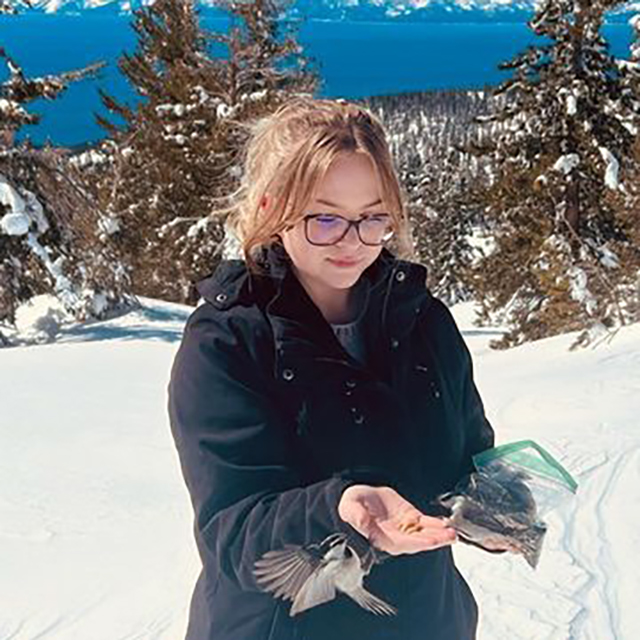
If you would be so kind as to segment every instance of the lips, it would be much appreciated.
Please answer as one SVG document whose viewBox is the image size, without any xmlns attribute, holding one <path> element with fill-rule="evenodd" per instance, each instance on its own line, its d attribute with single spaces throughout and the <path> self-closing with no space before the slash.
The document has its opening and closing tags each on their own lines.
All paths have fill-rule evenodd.
<svg viewBox="0 0 640 640">
<path fill-rule="evenodd" d="M 360 262 L 360 260 L 338 259 L 333 259 L 329 258 L 328 260 L 333 264 L 340 267 L 350 267 L 356 265 Z"/>
</svg>

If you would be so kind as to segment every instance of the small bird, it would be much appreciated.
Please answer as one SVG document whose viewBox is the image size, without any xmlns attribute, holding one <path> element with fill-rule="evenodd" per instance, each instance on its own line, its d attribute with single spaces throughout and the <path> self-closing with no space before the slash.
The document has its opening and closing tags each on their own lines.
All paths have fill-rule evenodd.
<svg viewBox="0 0 640 640">
<path fill-rule="evenodd" d="M 360 606 L 377 615 L 396 615 L 397 609 L 363 588 L 363 577 L 368 575 L 373 565 L 381 562 L 383 557 L 370 546 L 362 559 L 349 544 L 347 535 L 343 533 L 333 533 L 318 544 L 300 545 L 285 545 L 285 549 L 268 551 L 254 563 L 254 575 L 258 583 L 265 591 L 273 593 L 274 597 L 292 601 L 289 615 L 292 617 L 315 606 L 331 601 L 341 592 L 353 599 Z"/>
<path fill-rule="evenodd" d="M 496 478 L 481 472 L 472 473 L 457 484 L 453 492 L 439 496 L 435 502 L 449 510 L 449 521 L 462 539 L 491 551 L 502 550 L 521 554 L 533 569 L 537 566 L 547 528 L 544 522 L 538 519 L 535 501 L 531 492 L 524 481 L 523 473 L 501 469 L 500 483 Z"/>
</svg>

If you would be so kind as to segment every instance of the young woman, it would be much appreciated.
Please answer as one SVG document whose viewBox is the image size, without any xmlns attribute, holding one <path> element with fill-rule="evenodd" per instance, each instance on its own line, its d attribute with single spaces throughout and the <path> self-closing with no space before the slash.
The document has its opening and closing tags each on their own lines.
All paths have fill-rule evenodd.
<svg viewBox="0 0 640 640">
<path fill-rule="evenodd" d="M 172 431 L 195 512 L 195 533 L 203 567 L 191 600 L 188 640 L 467 640 L 475 637 L 478 610 L 470 590 L 454 564 L 450 546 L 457 538 L 445 519 L 429 516 L 429 502 L 472 469 L 471 455 L 493 445 L 493 434 L 474 383 L 470 355 L 448 309 L 425 288 L 426 268 L 407 259 L 408 233 L 404 200 L 381 123 L 364 108 L 349 103 L 300 97 L 256 123 L 246 150 L 243 184 L 235 196 L 233 216 L 245 259 L 224 261 L 197 288 L 204 301 L 190 316 L 173 366 L 169 388 L 169 411 Z M 372 568 L 364 587 L 397 609 L 396 616 L 376 616 L 343 594 L 291 617 L 290 603 L 265 592 L 256 581 L 255 562 L 267 552 L 291 545 L 317 544 L 342 531 L 360 556 L 370 546 L 393 556 Z M 409 517 L 420 526 L 407 530 L 399 524 Z"/>
</svg>

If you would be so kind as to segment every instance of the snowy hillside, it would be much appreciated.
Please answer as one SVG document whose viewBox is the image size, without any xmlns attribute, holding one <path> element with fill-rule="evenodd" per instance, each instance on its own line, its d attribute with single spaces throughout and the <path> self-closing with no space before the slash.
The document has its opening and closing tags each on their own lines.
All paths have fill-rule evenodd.
<svg viewBox="0 0 640 640">
<path fill-rule="evenodd" d="M 328 7 L 334 9 L 339 9 L 345 7 L 358 7 L 362 8 L 368 5 L 391 8 L 421 9 L 431 6 L 446 5 L 453 9 L 458 7 L 464 10 L 480 9 L 485 10 L 492 10 L 506 8 L 530 9 L 538 0 L 400 0 L 311 0 L 316 7 Z M 89 9 L 109 4 L 129 5 L 137 7 L 153 3 L 145 0 L 34 0 L 33 5 L 47 8 L 48 11 L 57 11 L 61 6 L 71 5 L 75 8 Z M 213 0 L 200 0 L 201 5 L 214 5 Z M 304 1 L 295 4 L 311 4 L 310 0 Z"/>
<path fill-rule="evenodd" d="M 0 421 L 0 592 L 0 638 L 16 640 L 176 640 L 183 637 L 190 594 L 199 566 L 192 534 L 191 510 L 171 438 L 165 407 L 169 369 L 190 308 L 142 298 L 144 309 L 112 320 L 65 328 L 58 344 L 0 349 L 0 388 L 3 394 Z M 538 570 L 532 571 L 520 557 L 491 555 L 456 544 L 459 565 L 479 599 L 482 619 L 479 640 L 629 640 L 640 637 L 636 600 L 640 589 L 640 564 L 637 558 L 640 533 L 640 324 L 622 329 L 612 343 L 574 354 L 566 351 L 574 336 L 558 337 L 504 352 L 488 351 L 487 342 L 495 332 L 471 327 L 469 306 L 453 308 L 473 352 L 477 382 L 500 442 L 532 437 L 558 456 L 581 484 L 576 499 L 562 511 L 546 518 L 550 527 Z"/>
<path fill-rule="evenodd" d="M 529 18 L 540 0 L 295 0 L 287 11 L 286 17 L 294 20 L 299 18 L 330 20 L 367 21 L 404 20 L 414 22 L 524 22 Z M 153 0 L 32 0 L 33 12 L 81 14 L 86 11 L 126 14 L 145 5 L 152 4 Z M 197 0 L 203 11 L 215 16 L 225 16 L 215 6 L 215 0 Z M 628 2 L 624 10 L 616 10 L 616 14 L 624 14 L 617 18 L 613 13 L 610 18 L 618 20 L 627 20 L 629 11 L 638 10 L 639 2 Z"/>
<path fill-rule="evenodd" d="M 351 15 L 354 10 L 371 14 L 394 16 L 400 14 L 428 9 L 443 9 L 448 12 L 495 11 L 531 10 L 538 0 L 349 0 L 298 0 L 295 4 L 295 12 L 301 11 L 312 16 L 323 16 L 329 13 L 335 15 L 346 9 Z M 50 13 L 63 9 L 77 10 L 98 8 L 107 5 L 113 5 L 124 11 L 152 3 L 148 0 L 34 0 L 33 5 Z M 214 0 L 198 0 L 202 6 L 214 6 Z"/>
</svg>

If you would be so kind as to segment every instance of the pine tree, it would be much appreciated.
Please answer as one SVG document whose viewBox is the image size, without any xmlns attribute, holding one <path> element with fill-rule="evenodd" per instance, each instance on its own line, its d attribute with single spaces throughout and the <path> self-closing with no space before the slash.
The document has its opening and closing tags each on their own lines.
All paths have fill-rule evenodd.
<svg viewBox="0 0 640 640">
<path fill-rule="evenodd" d="M 389 133 L 391 146 L 400 179 L 407 197 L 407 207 L 411 223 L 415 253 L 414 257 L 427 267 L 429 287 L 433 293 L 450 304 L 471 299 L 472 292 L 469 273 L 480 252 L 472 245 L 471 239 L 482 220 L 482 204 L 478 197 L 478 188 L 485 180 L 485 161 L 479 161 L 465 150 L 476 138 L 481 129 L 468 123 L 472 118 L 488 112 L 488 99 L 484 92 L 470 92 L 438 91 L 394 96 L 378 97 L 367 100 L 368 105 L 380 117 Z"/>
<path fill-rule="evenodd" d="M 26 105 L 37 98 L 54 99 L 72 82 L 94 75 L 102 64 L 95 64 L 79 70 L 37 78 L 26 78 L 22 68 L 1 48 L 0 55 L 8 66 L 10 78 L 0 85 L 0 323 L 14 325 L 17 306 L 40 294 L 52 294 L 62 303 L 68 313 L 79 320 L 102 317 L 112 309 L 123 306 L 127 300 L 127 283 L 122 278 L 108 246 L 98 240 L 95 233 L 99 215 L 83 188 L 65 150 L 49 147 L 34 150 L 28 140 L 20 144 L 15 144 L 15 135 L 22 125 L 38 123 L 39 116 L 29 112 Z"/>
<path fill-rule="evenodd" d="M 618 65 L 623 77 L 623 91 L 624 91 L 637 101 L 640 94 L 640 13 L 633 16 L 629 21 L 633 33 L 628 60 L 619 60 Z"/>
<path fill-rule="evenodd" d="M 129 266 L 136 293 L 183 303 L 195 302 L 193 283 L 211 271 L 220 256 L 224 220 L 214 214 L 220 201 L 237 187 L 245 134 L 243 123 L 271 112 L 294 92 L 312 92 L 316 82 L 300 61 L 300 49 L 291 36 L 281 41 L 277 24 L 283 5 L 275 0 L 217 2 L 233 17 L 229 34 L 211 34 L 202 30 L 193 0 L 158 0 L 152 5 L 136 11 L 133 26 L 139 38 L 135 54 L 122 56 L 119 66 L 142 100 L 132 108 L 103 93 L 104 105 L 125 122 L 122 126 L 99 117 L 98 121 L 110 132 L 112 145 L 106 145 L 108 161 L 97 170 L 101 188 L 101 202 L 108 214 L 124 258 Z M 214 42 L 227 46 L 228 56 L 215 57 L 210 50 Z M 291 58 L 289 68 L 279 69 L 278 63 Z"/>
<path fill-rule="evenodd" d="M 575 344 L 588 344 L 600 331 L 628 322 L 624 292 L 627 282 L 640 265 L 631 230 L 638 220 L 628 213 L 636 209 L 637 194 L 633 179 L 638 169 L 634 147 L 639 119 L 638 94 L 633 88 L 634 67 L 614 59 L 600 31 L 607 11 L 623 4 L 615 0 L 543 0 L 528 26 L 548 42 L 528 49 L 503 66 L 514 74 L 495 91 L 496 112 L 482 122 L 493 129 L 480 153 L 489 153 L 496 173 L 486 195 L 487 213 L 495 240 L 495 249 L 480 262 L 475 273 L 475 289 L 483 304 L 483 320 L 501 320 L 511 329 L 497 346 L 507 346 L 567 331 L 582 330 Z"/>
<path fill-rule="evenodd" d="M 95 63 L 83 68 L 55 75 L 49 75 L 38 78 L 26 78 L 20 66 L 0 46 L 0 58 L 3 58 L 9 71 L 9 79 L 0 85 L 0 133 L 7 143 L 13 142 L 15 132 L 24 125 L 34 125 L 40 123 L 40 115 L 30 113 L 22 106 L 40 98 L 51 100 L 58 98 L 61 93 L 65 91 L 69 83 L 95 76 L 100 69 L 106 65 L 101 62 Z"/>
</svg>

